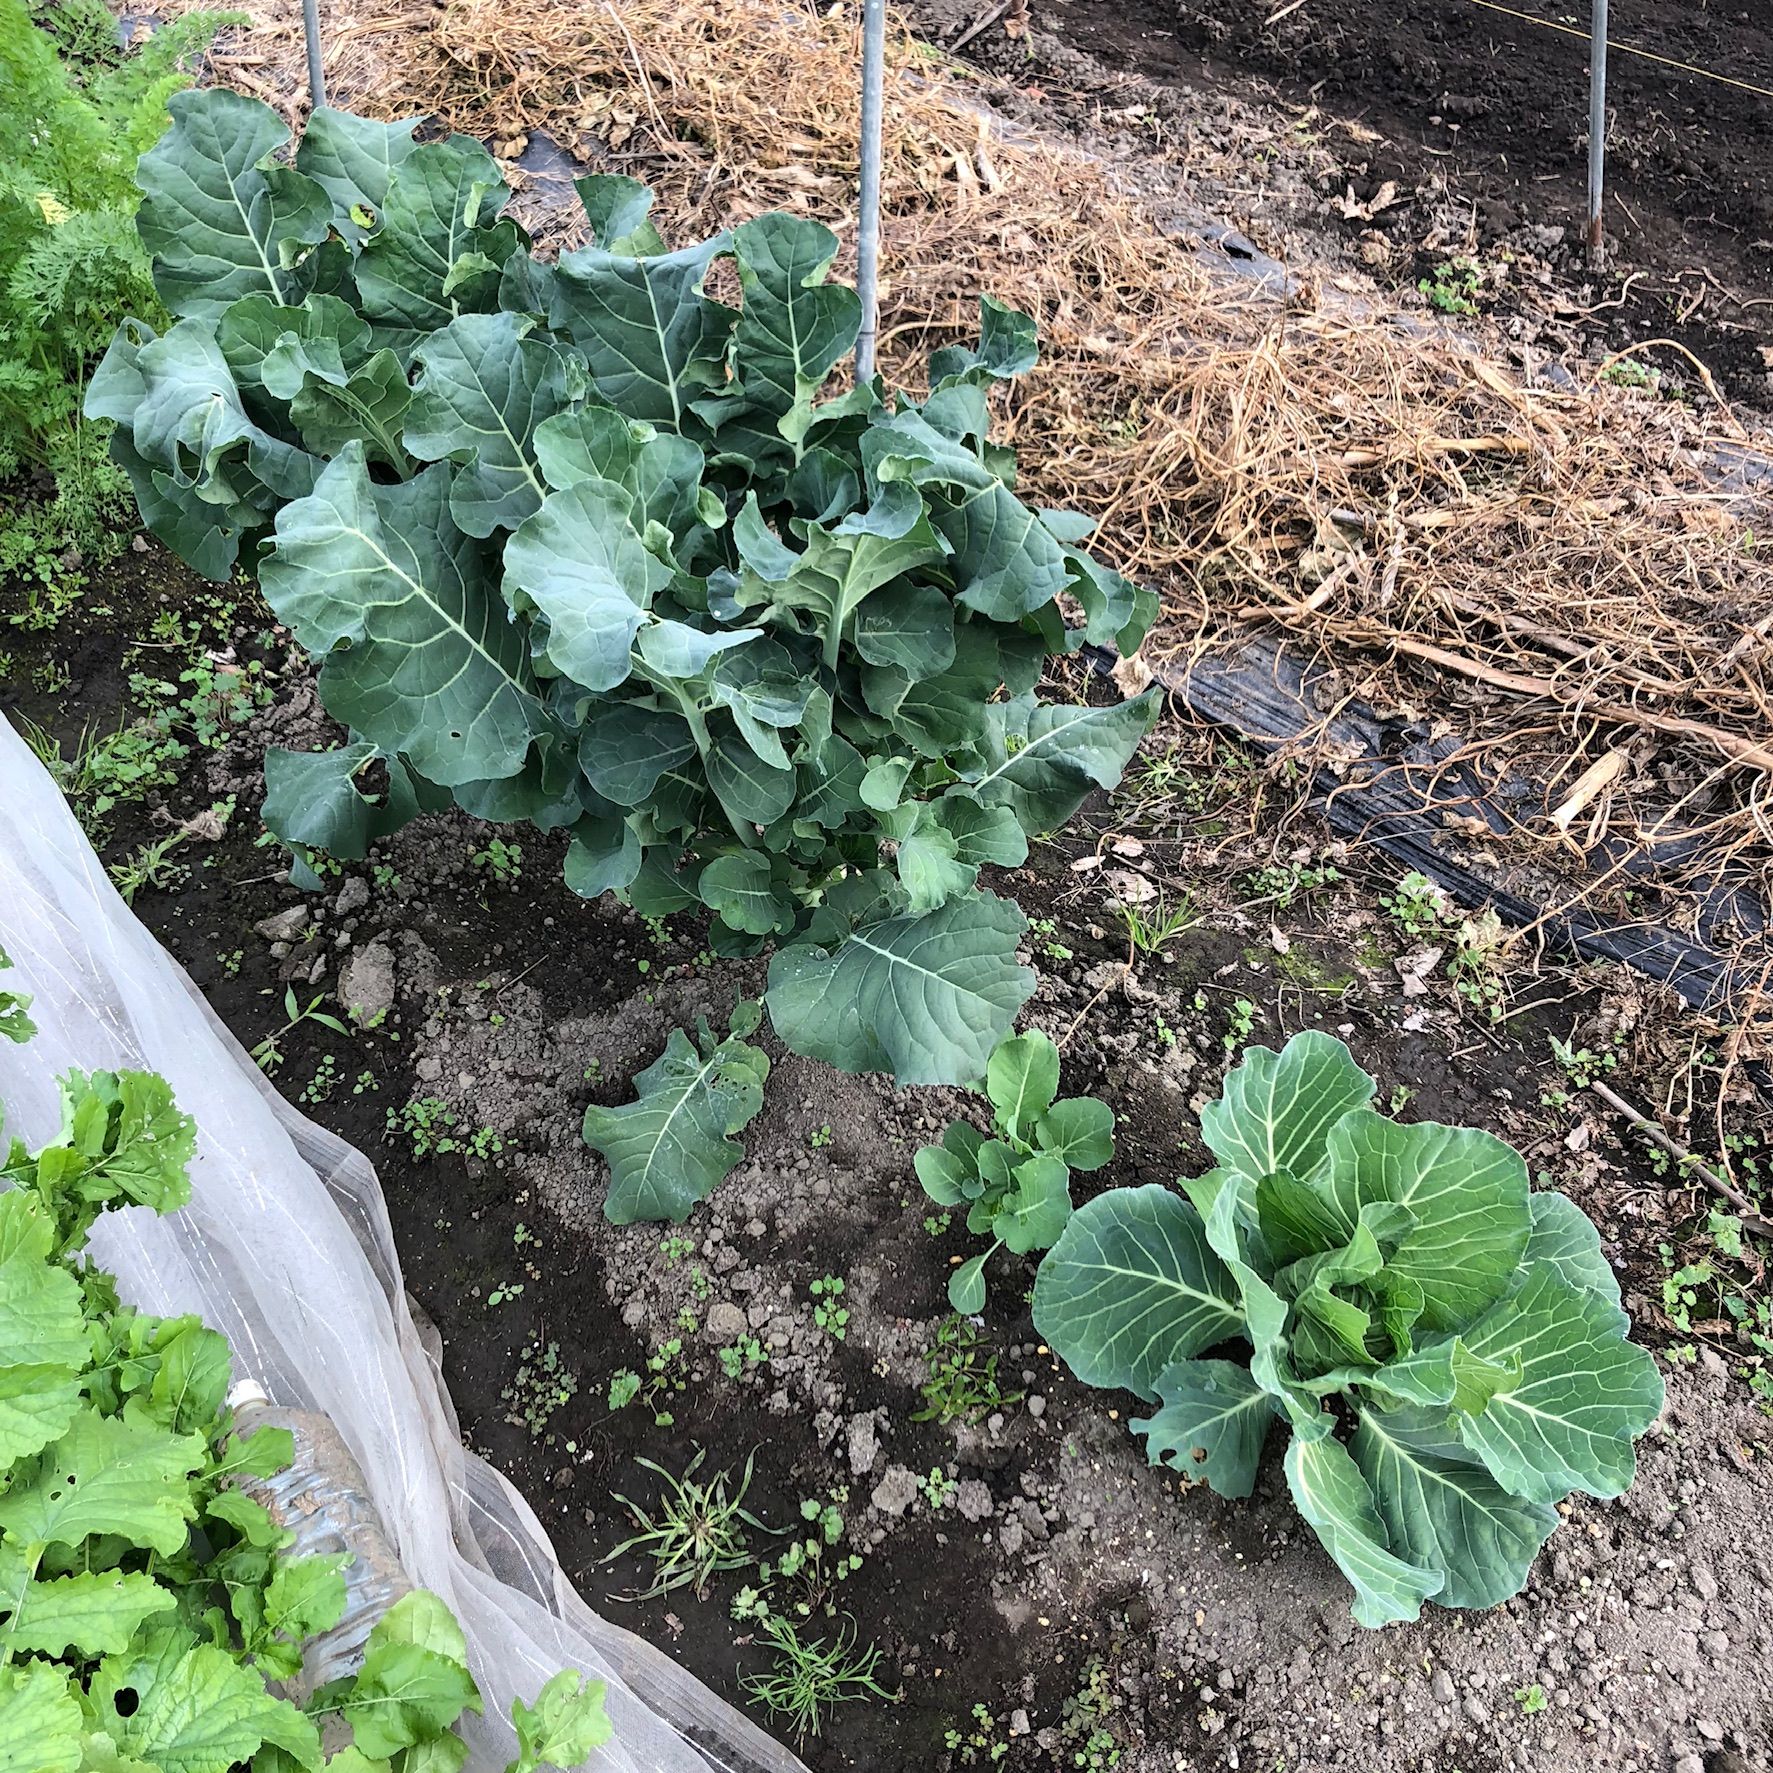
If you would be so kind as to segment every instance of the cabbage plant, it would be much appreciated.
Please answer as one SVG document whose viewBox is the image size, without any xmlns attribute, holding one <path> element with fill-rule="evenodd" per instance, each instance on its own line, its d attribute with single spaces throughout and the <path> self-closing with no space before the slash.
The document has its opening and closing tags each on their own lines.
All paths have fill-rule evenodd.
<svg viewBox="0 0 1773 1773">
<path fill-rule="evenodd" d="M 320 109 L 293 151 L 279 118 L 259 101 L 219 88 L 174 97 L 170 132 L 141 162 L 139 226 L 171 327 L 124 324 L 91 387 L 88 412 L 116 421 L 115 447 L 149 527 L 198 570 L 217 578 L 254 559 L 270 607 L 319 662 L 320 701 L 349 737 L 333 751 L 267 755 L 265 820 L 285 841 L 351 859 L 417 811 L 452 802 L 479 817 L 571 831 L 565 879 L 587 898 L 610 892 L 653 917 L 705 905 L 723 954 L 774 947 L 767 1008 L 787 1045 L 850 1070 L 887 1069 L 904 1082 L 971 1082 L 1034 985 L 1015 957 L 1021 913 L 976 886 L 981 866 L 1022 863 L 1029 835 L 1060 825 L 1093 787 L 1113 785 L 1157 711 L 1156 692 L 1107 707 L 1040 702 L 1043 660 L 1088 640 L 1137 647 L 1155 603 L 1080 549 L 1089 523 L 1018 499 L 1013 453 L 988 438 L 988 393 L 1036 362 L 1033 322 L 984 296 L 978 344 L 933 353 L 925 398 L 890 397 L 881 379 L 828 393 L 859 329 L 858 297 L 826 279 L 837 239 L 807 217 L 769 213 L 697 244 L 667 249 L 640 184 L 603 174 L 576 181 L 595 244 L 544 262 L 509 216 L 502 171 L 480 143 Z"/>
<path fill-rule="evenodd" d="M 1629 1323 L 1594 1226 L 1565 1195 L 1530 1191 L 1525 1163 L 1509 1145 L 1481 1130 L 1391 1120 L 1370 1107 L 1375 1085 L 1336 1038 L 1307 1030 L 1278 1052 L 1252 1048 L 1202 1116 L 1203 1135 L 1219 1167 L 1176 1190 L 1157 1184 L 1109 1191 L 1077 1209 L 1038 1272 L 1032 1312 L 1040 1334 L 1086 1384 L 1129 1390 L 1157 1408 L 1132 1424 L 1152 1459 L 1229 1497 L 1249 1497 L 1275 1424 L 1288 1429 L 1284 1476 L 1300 1512 L 1355 1589 L 1354 1618 L 1364 1626 L 1417 1618 L 1425 1598 L 1456 1607 L 1489 1607 L 1519 1591 L 1569 1492 L 1617 1497 L 1635 1475 L 1634 1443 L 1660 1412 L 1664 1388 L 1650 1355 L 1627 1340 Z"/>
</svg>

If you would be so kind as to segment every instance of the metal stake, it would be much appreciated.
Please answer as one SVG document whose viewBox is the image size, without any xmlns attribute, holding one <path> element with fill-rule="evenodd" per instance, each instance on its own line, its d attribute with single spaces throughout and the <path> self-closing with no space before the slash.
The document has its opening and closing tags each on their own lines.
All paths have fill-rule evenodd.
<svg viewBox="0 0 1773 1773">
<path fill-rule="evenodd" d="M 878 271 L 880 226 L 885 0 L 864 0 L 857 284 L 862 313 L 855 354 L 857 383 L 865 382 L 874 372 L 878 326 Z"/>
<path fill-rule="evenodd" d="M 322 58 L 322 43 L 317 0 L 303 0 L 303 23 L 311 103 L 311 109 L 316 110 L 326 105 L 325 85 Z"/>
<path fill-rule="evenodd" d="M 1592 0 L 1588 188 L 1589 202 L 1586 237 L 1590 265 L 1597 270 L 1604 264 L 1603 214 L 1606 114 L 1606 92 L 1608 33 L 1608 0 Z"/>
</svg>

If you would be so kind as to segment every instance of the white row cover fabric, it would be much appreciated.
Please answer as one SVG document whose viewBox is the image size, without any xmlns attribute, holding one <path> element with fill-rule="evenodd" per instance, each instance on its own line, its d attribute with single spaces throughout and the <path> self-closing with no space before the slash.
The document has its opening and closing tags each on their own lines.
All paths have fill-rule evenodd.
<svg viewBox="0 0 1773 1773">
<path fill-rule="evenodd" d="M 164 1220 L 137 1208 L 106 1216 L 92 1244 L 130 1302 L 157 1313 L 196 1313 L 231 1340 L 238 1378 L 255 1379 L 278 1404 L 325 1411 L 352 1450 L 408 1575 L 453 1606 L 465 1630 L 487 1717 L 466 1720 L 473 1773 L 501 1768 L 515 1749 L 507 1712 L 513 1694 L 529 1698 L 560 1667 L 605 1679 L 615 1741 L 589 1763 L 600 1773 L 807 1773 L 800 1761 L 661 1652 L 592 1611 L 570 1586 L 536 1517 L 507 1480 L 461 1447 L 453 1404 L 411 1318 L 379 1180 L 364 1156 L 301 1115 L 274 1091 L 182 971 L 121 900 L 58 789 L 18 735 L 0 718 L 0 943 L 14 964 L 4 983 L 30 993 L 37 1037 L 22 1046 L 0 1040 L 0 1095 L 8 1131 L 40 1144 L 59 1127 L 56 1078 L 70 1069 L 147 1068 L 163 1074 L 200 1130 L 190 1206 Z"/>
</svg>

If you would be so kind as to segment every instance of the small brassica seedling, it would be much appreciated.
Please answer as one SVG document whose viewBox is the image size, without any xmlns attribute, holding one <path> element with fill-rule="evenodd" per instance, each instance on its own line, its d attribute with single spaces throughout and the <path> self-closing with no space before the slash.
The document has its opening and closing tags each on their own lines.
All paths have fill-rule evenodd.
<svg viewBox="0 0 1773 1773">
<path fill-rule="evenodd" d="M 968 1231 L 991 1239 L 987 1248 L 955 1269 L 947 1291 L 953 1311 L 967 1316 L 983 1310 L 986 1298 L 985 1266 L 1000 1247 L 1021 1255 L 1052 1247 L 1071 1215 L 1070 1176 L 1073 1170 L 1094 1171 L 1108 1162 L 1113 1152 L 1113 1113 L 1104 1103 L 1088 1097 L 1058 1100 L 1059 1053 L 1047 1034 L 1037 1030 L 1003 1040 L 990 1055 L 984 1088 L 993 1108 L 993 1137 L 988 1139 L 967 1122 L 956 1121 L 946 1129 L 939 1144 L 920 1148 L 913 1163 L 926 1193 L 942 1207 L 966 1207 Z"/>
<path fill-rule="evenodd" d="M 1423 1601 L 1487 1608 L 1519 1591 L 1569 1492 L 1619 1496 L 1635 1475 L 1635 1443 L 1659 1414 L 1664 1388 L 1650 1355 L 1631 1344 L 1618 1286 L 1591 1221 L 1563 1194 L 1530 1191 L 1525 1163 L 1509 1145 L 1481 1130 L 1391 1120 L 1370 1107 L 1375 1085 L 1336 1038 L 1307 1030 L 1277 1052 L 1252 1048 L 1202 1116 L 1203 1137 L 1220 1167 L 1176 1190 L 1156 1184 L 1104 1193 L 1076 1212 L 1038 1272 L 1032 1313 L 1039 1333 L 1086 1384 L 1130 1390 L 1156 1409 L 1133 1424 L 1151 1458 L 1229 1497 L 1248 1497 L 1275 1421 L 1291 1429 L 1284 1471 L 1298 1509 L 1355 1589 L 1354 1619 L 1367 1626 L 1417 1618 Z M 1245 1342 L 1248 1362 L 1212 1353 Z"/>
</svg>

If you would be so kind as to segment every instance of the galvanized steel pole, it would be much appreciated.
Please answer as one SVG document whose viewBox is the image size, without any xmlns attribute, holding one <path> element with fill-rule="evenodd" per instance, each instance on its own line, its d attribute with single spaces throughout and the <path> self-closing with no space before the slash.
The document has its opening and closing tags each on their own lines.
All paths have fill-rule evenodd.
<svg viewBox="0 0 1773 1773">
<path fill-rule="evenodd" d="M 862 310 L 855 355 L 857 382 L 864 381 L 874 373 L 878 324 L 878 274 L 880 229 L 885 0 L 864 0 L 861 111 L 860 182 L 857 253 L 857 288 Z"/>
<path fill-rule="evenodd" d="M 303 22 L 311 102 L 311 109 L 319 109 L 326 104 L 320 24 L 318 14 L 318 0 L 303 0 Z"/>
<path fill-rule="evenodd" d="M 1608 0 L 1592 0 L 1588 190 L 1589 201 L 1586 238 L 1589 261 L 1598 270 L 1604 264 L 1603 214 L 1606 118 L 1606 97 L 1608 14 Z"/>
</svg>

